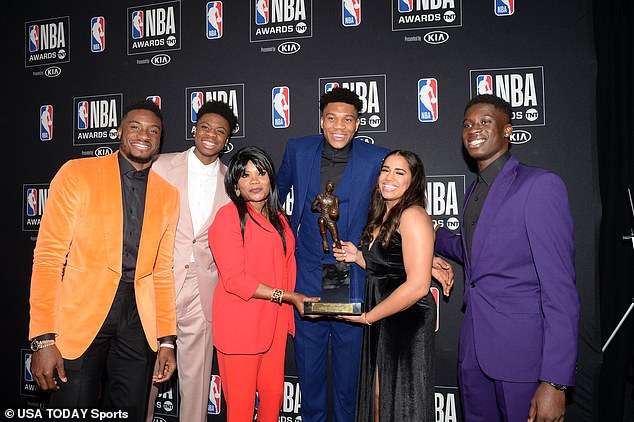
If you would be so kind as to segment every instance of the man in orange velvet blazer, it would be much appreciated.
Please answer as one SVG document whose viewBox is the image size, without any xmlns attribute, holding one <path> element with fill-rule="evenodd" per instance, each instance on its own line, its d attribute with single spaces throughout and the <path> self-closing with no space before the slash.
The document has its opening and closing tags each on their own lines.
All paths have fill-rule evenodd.
<svg viewBox="0 0 634 422">
<path fill-rule="evenodd" d="M 154 381 L 167 381 L 176 368 L 173 342 L 176 333 L 173 270 L 174 236 L 179 213 L 178 191 L 149 168 L 160 147 L 163 123 L 161 110 L 152 101 L 143 101 L 126 107 L 119 131 L 120 147 L 119 152 L 103 157 L 70 160 L 62 166 L 52 182 L 35 249 L 31 286 L 30 337 L 33 351 L 31 370 L 41 390 L 52 390 L 50 407 L 119 409 L 129 412 L 130 419 L 143 420 L 157 347 L 159 368 L 154 375 Z M 104 369 L 107 375 L 102 385 Z"/>
</svg>

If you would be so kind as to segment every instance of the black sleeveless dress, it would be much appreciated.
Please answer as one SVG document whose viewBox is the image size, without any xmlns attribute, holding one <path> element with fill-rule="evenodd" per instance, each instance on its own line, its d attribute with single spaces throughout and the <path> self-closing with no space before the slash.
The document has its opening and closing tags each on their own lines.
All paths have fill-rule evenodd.
<svg viewBox="0 0 634 422">
<path fill-rule="evenodd" d="M 374 404 L 376 371 L 378 368 L 379 386 L 379 422 L 402 421 L 434 422 L 434 333 L 436 321 L 436 305 L 431 292 L 409 308 L 364 328 L 355 422 L 372 422 L 374 418 Z M 367 312 L 383 300 L 405 281 L 406 275 L 403 262 L 401 235 L 395 231 L 386 249 L 381 244 L 381 233 L 368 251 L 367 245 L 361 249 L 366 263 L 366 281 L 365 308 Z"/>
</svg>

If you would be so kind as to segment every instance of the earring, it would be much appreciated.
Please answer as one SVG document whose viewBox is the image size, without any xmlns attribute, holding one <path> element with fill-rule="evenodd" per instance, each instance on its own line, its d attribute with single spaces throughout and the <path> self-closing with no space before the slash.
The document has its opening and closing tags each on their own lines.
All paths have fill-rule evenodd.
<svg viewBox="0 0 634 422">
<path fill-rule="evenodd" d="M 240 191 L 238 187 L 236 185 L 235 189 L 235 193 L 237 197 L 240 197 Z"/>
</svg>

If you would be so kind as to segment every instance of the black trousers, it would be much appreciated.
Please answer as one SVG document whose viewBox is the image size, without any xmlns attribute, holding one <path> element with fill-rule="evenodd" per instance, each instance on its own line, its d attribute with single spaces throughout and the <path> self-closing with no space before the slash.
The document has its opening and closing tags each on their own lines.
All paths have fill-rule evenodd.
<svg viewBox="0 0 634 422">
<path fill-rule="evenodd" d="M 120 282 L 117 292 L 110 310 L 96 337 L 89 347 L 79 358 L 72 360 L 63 360 L 68 381 L 64 383 L 58 380 L 59 390 L 51 394 L 49 408 L 99 408 L 103 410 L 123 410 L 130 413 L 129 420 L 144 421 L 153 368 L 156 356 L 147 343 L 138 313 L 133 283 Z"/>
</svg>

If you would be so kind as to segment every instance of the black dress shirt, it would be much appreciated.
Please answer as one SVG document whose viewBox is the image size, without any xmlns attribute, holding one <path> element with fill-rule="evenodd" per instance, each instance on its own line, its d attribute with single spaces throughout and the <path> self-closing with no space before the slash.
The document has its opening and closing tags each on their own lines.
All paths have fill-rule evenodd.
<svg viewBox="0 0 634 422">
<path fill-rule="evenodd" d="M 511 155 L 509 151 L 506 152 L 490 164 L 479 174 L 477 183 L 466 206 L 464 214 L 464 226 L 466 238 L 465 238 L 469 259 L 471 256 L 471 249 L 473 236 L 486 198 L 493 183 L 500 172 Z"/>
<path fill-rule="evenodd" d="M 122 265 L 122 275 L 121 280 L 124 282 L 134 282 L 144 212 L 147 187 L 147 181 L 150 168 L 138 171 L 134 168 L 130 162 L 119 153 L 118 157 L 119 161 L 120 174 L 122 194 L 123 214 L 123 242 Z"/>
</svg>

